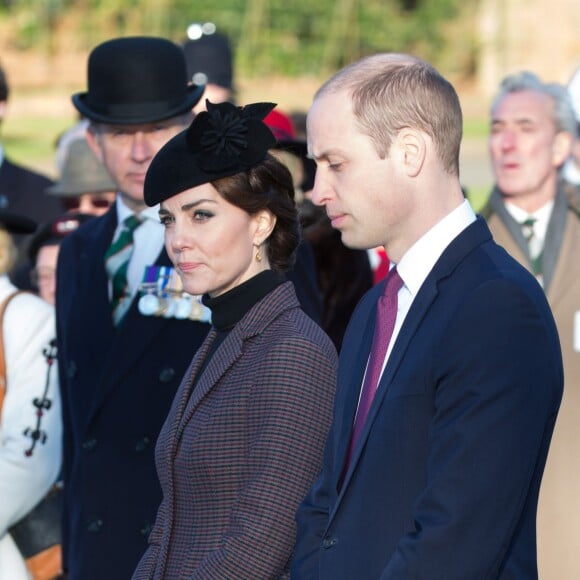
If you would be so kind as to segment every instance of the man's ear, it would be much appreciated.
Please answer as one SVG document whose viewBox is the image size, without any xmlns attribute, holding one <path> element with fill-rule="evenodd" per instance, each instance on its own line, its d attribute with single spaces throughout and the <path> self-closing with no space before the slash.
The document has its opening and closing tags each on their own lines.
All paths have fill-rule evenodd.
<svg viewBox="0 0 580 580">
<path fill-rule="evenodd" d="M 90 125 L 85 132 L 86 139 L 89 146 L 92 151 L 102 164 L 104 161 L 104 157 L 103 152 L 101 147 L 100 138 L 98 133 L 98 129 Z"/>
<path fill-rule="evenodd" d="M 262 210 L 253 216 L 255 221 L 254 240 L 254 245 L 260 245 L 266 241 L 270 236 L 276 224 L 277 218 L 270 210 Z"/>
<path fill-rule="evenodd" d="M 568 131 L 561 131 L 555 136 L 552 148 L 553 153 L 552 153 L 554 165 L 559 168 L 564 163 L 571 153 L 573 142 L 573 137 Z"/>
<path fill-rule="evenodd" d="M 427 150 L 427 143 L 424 135 L 420 132 L 410 128 L 403 128 L 397 136 L 396 145 L 399 150 L 405 171 L 409 177 L 416 177 L 420 172 L 425 161 Z"/>
</svg>

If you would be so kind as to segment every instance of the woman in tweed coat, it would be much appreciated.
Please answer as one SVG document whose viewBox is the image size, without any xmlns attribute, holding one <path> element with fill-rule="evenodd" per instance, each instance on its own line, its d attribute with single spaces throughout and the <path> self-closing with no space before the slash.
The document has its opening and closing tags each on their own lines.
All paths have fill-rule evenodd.
<svg viewBox="0 0 580 580">
<path fill-rule="evenodd" d="M 147 550 L 133 578 L 243 579 L 278 578 L 287 574 L 295 536 L 294 513 L 321 468 L 323 446 L 330 423 L 336 371 L 336 352 L 329 338 L 301 311 L 292 284 L 284 280 L 283 273 L 291 263 L 299 238 L 291 177 L 286 167 L 267 153 L 275 141 L 262 119 L 274 106 L 268 103 L 237 108 L 227 102 L 215 106 L 208 102 L 208 112 L 198 114 L 189 129 L 171 140 L 152 161 L 145 183 L 145 200 L 150 205 L 161 203 L 159 214 L 165 229 L 165 245 L 188 294 L 204 294 L 204 303 L 212 309 L 212 329 L 187 371 L 156 445 L 156 464 L 164 495 Z"/>
</svg>

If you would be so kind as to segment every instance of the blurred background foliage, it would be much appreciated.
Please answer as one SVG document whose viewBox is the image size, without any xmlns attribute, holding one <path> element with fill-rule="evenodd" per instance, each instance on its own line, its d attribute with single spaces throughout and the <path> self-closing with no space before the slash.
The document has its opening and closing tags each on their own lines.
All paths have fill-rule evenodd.
<svg viewBox="0 0 580 580">
<path fill-rule="evenodd" d="M 187 27 L 193 23 L 214 22 L 218 31 L 228 36 L 234 50 L 236 83 L 242 103 L 265 99 L 279 103 L 283 110 L 305 110 L 320 82 L 347 63 L 367 54 L 382 51 L 410 52 L 429 61 L 454 83 L 461 95 L 468 94 L 475 83 L 479 61 L 478 18 L 484 0 L 24 0 L 0 0 L 0 61 L 7 71 L 13 91 L 8 114 L 1 126 L 1 141 L 13 159 L 55 176 L 54 145 L 59 135 L 75 121 L 76 113 L 70 103 L 70 93 L 85 89 L 86 58 L 92 48 L 106 39 L 118 36 L 147 34 L 163 36 L 178 42 L 185 40 Z M 480 98 L 464 100 L 466 142 L 475 140 L 478 145 L 474 155 L 467 150 L 466 157 L 477 159 L 475 177 L 467 182 L 471 198 L 484 200 L 489 190 L 490 179 L 483 144 L 488 122 L 480 116 Z M 475 102 L 475 119 L 471 112 Z"/>
<path fill-rule="evenodd" d="M 102 40 L 114 36 L 134 34 L 154 34 L 180 41 L 184 39 L 187 25 L 193 22 L 215 22 L 219 31 L 229 36 L 235 49 L 237 72 L 246 76 L 273 74 L 294 76 L 303 75 L 324 75 L 363 55 L 379 51 L 411 52 L 428 60 L 448 73 L 467 79 L 474 74 L 477 47 L 473 30 L 478 0 L 291 0 L 137 0 L 0 0 L 0 19 L 11 24 L 3 29 L 4 41 L 14 50 L 44 50 L 48 55 L 68 50 L 85 52 Z"/>
</svg>

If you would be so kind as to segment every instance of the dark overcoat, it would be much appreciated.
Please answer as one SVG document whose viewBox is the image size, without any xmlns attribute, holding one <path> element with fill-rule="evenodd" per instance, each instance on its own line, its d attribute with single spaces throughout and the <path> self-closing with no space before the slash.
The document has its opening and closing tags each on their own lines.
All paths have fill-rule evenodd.
<svg viewBox="0 0 580 580">
<path fill-rule="evenodd" d="M 150 547 L 133 578 L 201 579 L 216 578 L 257 579 L 277 578 L 285 572 L 294 545 L 295 529 L 294 515 L 298 505 L 320 470 L 324 443 L 330 423 L 337 368 L 336 352 L 329 338 L 300 309 L 292 284 L 287 282 L 275 289 L 249 310 L 218 347 L 206 366 L 202 366 L 215 338 L 215 331 L 211 332 L 187 371 L 157 444 L 156 460 L 164 497 L 150 541 Z"/>
<path fill-rule="evenodd" d="M 543 291 L 531 275 L 493 241 L 485 222 L 480 218 L 458 235 L 444 251 L 414 298 L 396 340 L 344 479 L 342 474 L 362 380 L 371 345 L 377 301 L 383 291 L 384 281 L 371 290 L 358 306 L 348 328 L 341 353 L 334 419 L 326 448 L 323 472 L 298 511 L 298 539 L 292 571 L 293 578 L 331 580 L 376 579 L 482 580 L 537 579 L 536 550 L 536 508 L 543 469 L 562 393 L 563 373 L 557 330 Z"/>
<path fill-rule="evenodd" d="M 135 299 L 120 328 L 113 327 L 103 256 L 112 239 L 117 222 L 115 206 L 103 216 L 89 221 L 63 241 L 59 257 L 57 285 L 57 327 L 64 428 L 64 557 L 70 580 L 128 580 L 147 546 L 147 541 L 161 498 L 161 491 L 154 466 L 154 446 L 182 376 L 209 329 L 209 325 L 199 322 L 143 316 L 138 312 Z M 156 264 L 170 265 L 168 257 L 163 249 Z"/>
</svg>

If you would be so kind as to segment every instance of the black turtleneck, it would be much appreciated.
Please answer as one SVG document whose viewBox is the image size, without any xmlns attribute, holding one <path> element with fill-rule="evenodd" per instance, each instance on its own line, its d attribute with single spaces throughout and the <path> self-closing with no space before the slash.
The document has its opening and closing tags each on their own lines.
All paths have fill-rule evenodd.
<svg viewBox="0 0 580 580">
<path fill-rule="evenodd" d="M 202 296 L 202 303 L 212 310 L 212 324 L 217 333 L 206 358 L 198 374 L 198 378 L 218 348 L 232 329 L 252 307 L 278 286 L 286 281 L 285 277 L 270 270 L 266 270 L 219 296 L 212 298 L 208 294 Z"/>
<path fill-rule="evenodd" d="M 212 298 L 207 294 L 202 297 L 202 303 L 212 310 L 212 324 L 218 332 L 230 330 L 251 308 L 276 287 L 285 281 L 285 277 L 270 270 L 266 270 L 219 296 Z"/>
</svg>

